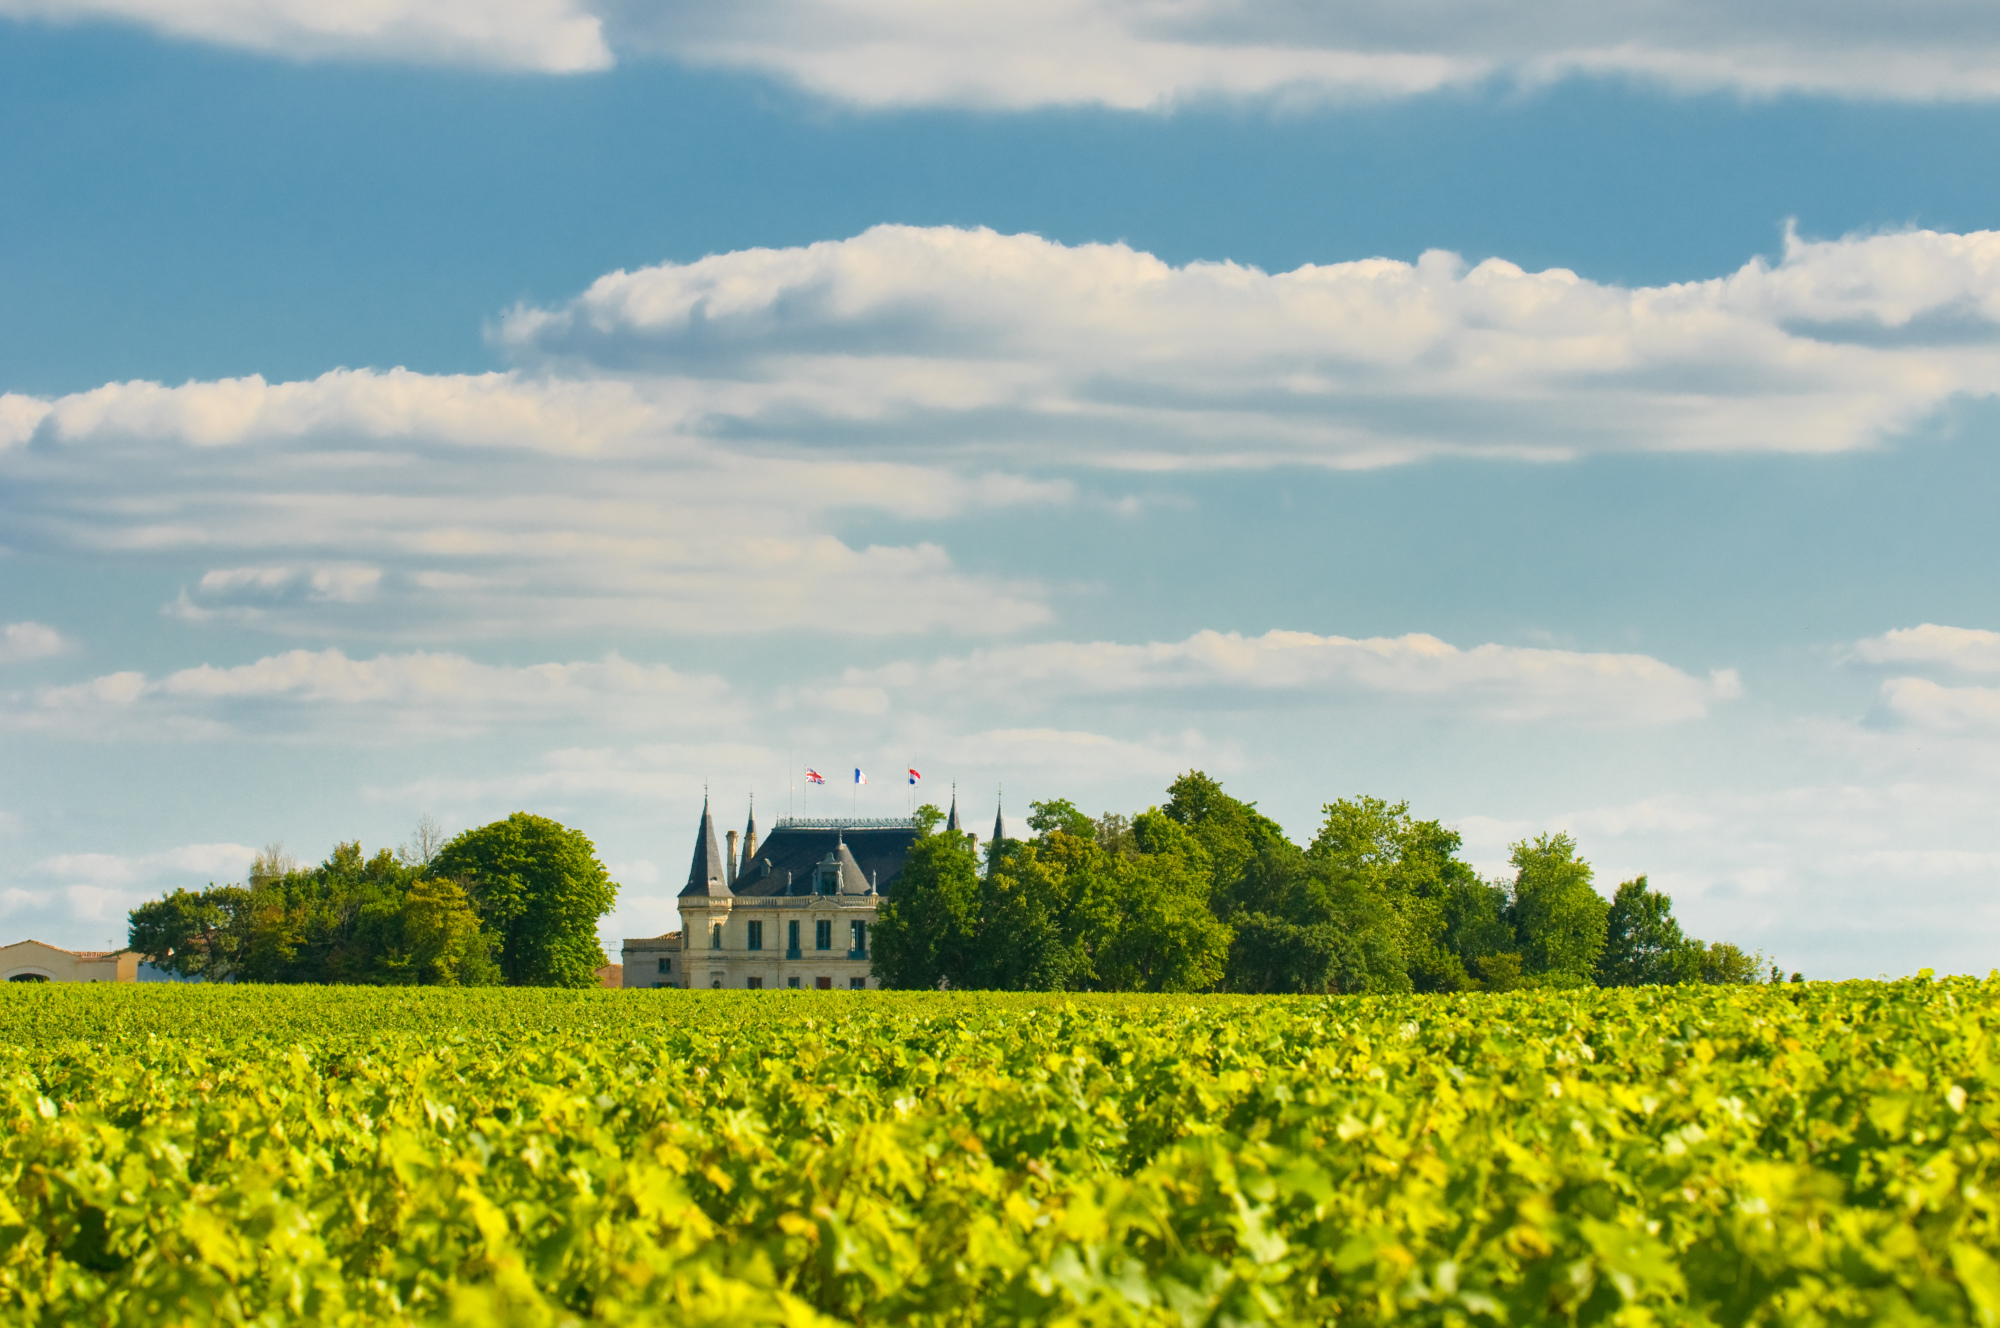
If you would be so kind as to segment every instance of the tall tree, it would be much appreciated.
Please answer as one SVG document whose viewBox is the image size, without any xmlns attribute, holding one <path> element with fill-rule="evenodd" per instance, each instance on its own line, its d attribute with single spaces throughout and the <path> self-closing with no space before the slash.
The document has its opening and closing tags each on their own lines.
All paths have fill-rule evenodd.
<svg viewBox="0 0 2000 1328">
<path fill-rule="evenodd" d="M 1597 961 L 1605 946 L 1608 903 L 1592 888 L 1592 868 L 1578 857 L 1574 840 L 1565 833 L 1514 844 L 1511 858 L 1516 870 L 1509 916 L 1519 941 L 1525 970 L 1554 985 L 1590 985 Z"/>
<path fill-rule="evenodd" d="M 1469 985 L 1467 969 L 1448 941 L 1447 899 L 1453 887 L 1478 880 L 1472 868 L 1455 856 L 1462 842 L 1459 835 L 1434 820 L 1420 822 L 1411 817 L 1406 802 L 1392 804 L 1366 795 L 1325 805 L 1322 827 L 1308 850 L 1313 857 L 1352 879 L 1380 901 L 1392 922 L 1397 947 L 1416 990 L 1456 991 Z"/>
<path fill-rule="evenodd" d="M 1672 912 L 1671 898 L 1649 888 L 1645 875 L 1620 884 L 1607 912 L 1606 943 L 1596 965 L 1597 982 L 1604 986 L 1668 985 L 1696 981 L 1700 979 L 1702 947 L 1686 938 Z"/>
<path fill-rule="evenodd" d="M 870 937 L 874 972 L 883 986 L 904 989 L 974 986 L 973 962 L 980 904 L 979 860 L 970 834 L 935 830 L 943 816 L 935 806 L 926 805 L 916 814 L 920 832 L 909 853 L 892 895 L 881 903 Z"/>
<path fill-rule="evenodd" d="M 459 835 L 441 849 L 431 864 L 431 876 L 463 882 L 499 941 L 498 965 L 510 985 L 584 988 L 596 985 L 595 970 L 605 962 L 597 937 L 597 921 L 615 902 L 617 890 L 587 837 L 552 820 L 519 811 L 505 819 Z"/>
</svg>

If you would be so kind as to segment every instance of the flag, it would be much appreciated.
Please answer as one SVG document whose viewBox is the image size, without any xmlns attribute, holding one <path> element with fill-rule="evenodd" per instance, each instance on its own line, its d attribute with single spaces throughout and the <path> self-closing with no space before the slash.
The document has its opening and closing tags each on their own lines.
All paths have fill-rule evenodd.
<svg viewBox="0 0 2000 1328">
<path fill-rule="evenodd" d="M 908 781 L 910 785 L 914 785 L 918 784 L 922 777 L 919 771 L 911 767 L 908 771 Z"/>
<path fill-rule="evenodd" d="M 817 770 L 809 767 L 805 772 L 806 781 L 810 784 L 819 784 L 823 785 L 826 782 L 824 776 L 820 774 Z"/>
<path fill-rule="evenodd" d="M 865 785 L 867 782 L 865 775 L 861 769 L 857 767 L 854 771 L 854 783 L 857 785 Z"/>
</svg>

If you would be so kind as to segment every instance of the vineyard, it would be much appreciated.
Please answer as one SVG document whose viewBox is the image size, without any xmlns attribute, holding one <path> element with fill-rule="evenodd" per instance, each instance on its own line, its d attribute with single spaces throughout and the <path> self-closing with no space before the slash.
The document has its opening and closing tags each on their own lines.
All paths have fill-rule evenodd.
<svg viewBox="0 0 2000 1328">
<path fill-rule="evenodd" d="M 1560 991 L 1398 998 L 1244 998 L 50 986 L 0 990 L 0 1042 L 10 1120 L 0 1160 L 0 1317 L 19 1324 L 693 1324 L 2000 1323 L 2000 1100 L 1994 1062 L 2000 979 Z"/>
</svg>

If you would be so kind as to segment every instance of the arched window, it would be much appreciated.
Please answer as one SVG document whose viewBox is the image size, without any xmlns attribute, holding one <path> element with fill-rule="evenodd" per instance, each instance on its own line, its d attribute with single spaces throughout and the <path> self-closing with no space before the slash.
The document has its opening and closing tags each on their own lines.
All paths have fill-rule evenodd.
<svg viewBox="0 0 2000 1328">
<path fill-rule="evenodd" d="M 721 950 L 723 946 L 723 924 L 719 922 L 711 924 L 711 950 Z"/>
</svg>

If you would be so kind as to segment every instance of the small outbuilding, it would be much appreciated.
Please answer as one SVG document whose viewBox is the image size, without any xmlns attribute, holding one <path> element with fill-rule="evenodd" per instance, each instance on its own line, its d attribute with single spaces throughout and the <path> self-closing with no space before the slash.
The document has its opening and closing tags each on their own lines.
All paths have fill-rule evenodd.
<svg viewBox="0 0 2000 1328">
<path fill-rule="evenodd" d="M 131 951 L 70 951 L 31 939 L 0 947 L 0 979 L 10 982 L 135 982 L 140 980 L 141 956 Z"/>
</svg>

